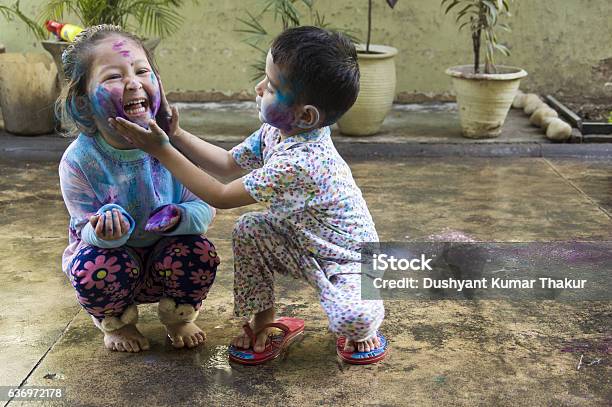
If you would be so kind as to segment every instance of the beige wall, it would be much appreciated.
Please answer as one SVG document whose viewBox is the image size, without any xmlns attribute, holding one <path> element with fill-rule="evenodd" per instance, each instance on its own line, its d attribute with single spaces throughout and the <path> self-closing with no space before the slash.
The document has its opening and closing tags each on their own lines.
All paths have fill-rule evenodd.
<svg viewBox="0 0 612 407">
<path fill-rule="evenodd" d="M 612 0 L 515 0 L 514 15 L 510 22 L 513 28 L 513 33 L 502 33 L 504 41 L 509 43 L 513 53 L 510 58 L 500 57 L 499 62 L 520 66 L 530 73 L 522 87 L 527 90 L 575 97 L 610 98 L 612 94 L 604 92 L 604 84 L 612 80 Z M 251 97 L 253 87 L 250 66 L 257 53 L 241 41 L 242 35 L 234 30 L 240 27 L 236 19 L 245 10 L 256 11 L 261 1 L 227 1 L 200 0 L 198 5 L 189 5 L 182 10 L 186 19 L 183 28 L 173 36 L 163 41 L 156 53 L 167 90 L 173 94 L 174 99 L 201 100 L 229 97 Z M 391 45 L 399 49 L 397 62 L 398 100 L 407 101 L 449 98 L 450 80 L 442 73 L 450 65 L 468 63 L 472 61 L 468 31 L 458 33 L 452 16 L 443 16 L 438 0 L 399 0 L 395 10 L 389 9 L 383 0 L 375 0 L 373 19 L 373 42 Z M 354 29 L 364 39 L 367 19 L 367 0 L 316 0 L 317 9 L 324 13 L 327 20 L 336 26 Z M 44 51 L 19 22 L 6 23 L 0 19 L 0 43 L 4 43 L 10 52 Z M 31 15 L 37 15 L 41 1 L 22 0 L 22 8 Z M 4 4 L 12 4 L 14 0 L 0 0 Z"/>
</svg>

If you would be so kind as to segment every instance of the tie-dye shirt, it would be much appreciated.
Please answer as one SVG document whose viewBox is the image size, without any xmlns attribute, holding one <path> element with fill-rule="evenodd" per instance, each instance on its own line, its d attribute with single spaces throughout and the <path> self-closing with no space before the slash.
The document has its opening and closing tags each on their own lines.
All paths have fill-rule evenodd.
<svg viewBox="0 0 612 407">
<path fill-rule="evenodd" d="M 136 247 L 144 247 L 152 245 L 164 235 L 204 234 L 213 219 L 215 210 L 197 197 L 179 183 L 159 161 L 141 150 L 121 150 L 113 148 L 99 134 L 92 137 L 80 134 L 76 140 L 69 145 L 62 158 L 59 167 L 60 183 L 63 197 L 70 216 L 69 231 L 69 244 L 63 255 L 62 266 L 65 273 L 74 256 L 83 245 L 92 245 L 105 248 L 121 246 L 125 244 Z M 106 241 L 97 237 L 93 228 L 88 220 L 93 214 L 99 214 L 116 207 L 130 222 L 130 231 L 118 240 Z M 181 213 L 181 220 L 173 230 L 162 235 L 145 231 L 144 228 L 152 212 L 167 204 L 176 204 Z"/>
<path fill-rule="evenodd" d="M 319 260 L 335 262 L 360 261 L 360 244 L 364 242 L 378 242 L 378 236 L 370 213 L 360 190 L 354 180 L 349 167 L 339 154 L 332 142 L 329 126 L 293 136 L 281 141 L 279 130 L 265 123 L 243 142 L 230 151 L 239 167 L 252 171 L 243 177 L 244 187 L 256 201 L 267 203 L 270 216 L 282 221 L 292 239 L 298 239 L 302 247 Z"/>
</svg>

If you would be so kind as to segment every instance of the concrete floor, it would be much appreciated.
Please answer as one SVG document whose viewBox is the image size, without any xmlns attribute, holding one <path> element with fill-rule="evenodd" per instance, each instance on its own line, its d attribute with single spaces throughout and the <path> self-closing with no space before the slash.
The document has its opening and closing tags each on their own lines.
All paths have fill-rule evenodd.
<svg viewBox="0 0 612 407">
<path fill-rule="evenodd" d="M 306 318 L 306 339 L 292 347 L 286 358 L 260 367 L 232 366 L 227 362 L 227 341 L 240 330 L 232 315 L 232 257 L 230 236 L 233 222 L 245 209 L 221 211 L 209 235 L 218 247 L 223 262 L 198 322 L 208 333 L 207 345 L 196 350 L 173 350 L 165 338 L 153 305 L 141 306 L 140 330 L 151 340 L 152 350 L 139 354 L 111 353 L 102 347 L 102 336 L 76 302 L 73 290 L 60 269 L 60 257 L 67 240 L 67 215 L 60 194 L 56 162 L 0 161 L 0 370 L 0 386 L 62 386 L 68 391 L 66 401 L 48 404 L 100 406 L 113 405 L 333 405 L 471 405 L 605 406 L 612 400 L 610 346 L 612 314 L 611 302 L 409 301 L 387 301 L 387 316 L 382 329 L 391 341 L 391 353 L 385 361 L 375 366 L 355 367 L 340 364 L 335 357 L 334 338 L 327 331 L 325 317 L 311 289 L 300 282 L 280 278 L 278 310 L 281 314 Z M 402 161 L 352 161 L 351 167 L 369 205 L 382 240 L 417 241 L 433 234 L 463 232 L 478 239 L 503 241 L 612 240 L 612 161 L 532 158 L 413 158 Z M 568 341 L 578 341 L 574 351 L 562 352 Z M 8 405 L 41 405 L 40 402 L 12 402 Z M 576 368 L 582 354 L 584 364 L 580 371 Z M 584 365 L 599 358 L 600 364 Z"/>
</svg>

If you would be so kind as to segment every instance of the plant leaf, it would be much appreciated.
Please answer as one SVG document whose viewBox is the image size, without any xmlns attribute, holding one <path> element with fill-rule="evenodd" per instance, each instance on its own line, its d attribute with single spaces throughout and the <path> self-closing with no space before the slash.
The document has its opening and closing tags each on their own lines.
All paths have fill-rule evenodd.
<svg viewBox="0 0 612 407">
<path fill-rule="evenodd" d="M 386 0 L 387 4 L 393 9 L 396 4 L 398 0 Z"/>
</svg>

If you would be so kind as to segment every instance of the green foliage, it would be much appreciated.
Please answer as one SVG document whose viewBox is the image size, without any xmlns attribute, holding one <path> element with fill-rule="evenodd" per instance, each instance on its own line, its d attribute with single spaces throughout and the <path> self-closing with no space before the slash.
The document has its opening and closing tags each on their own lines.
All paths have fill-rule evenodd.
<svg viewBox="0 0 612 407">
<path fill-rule="evenodd" d="M 507 24 L 501 23 L 500 19 L 511 16 L 509 4 L 514 0 L 441 0 L 441 6 L 446 6 L 445 13 L 447 14 L 452 10 L 457 11 L 456 17 L 456 21 L 459 25 L 459 31 L 469 25 L 472 37 L 474 56 L 474 73 L 480 73 L 480 52 L 482 37 L 484 34 L 485 58 L 485 73 L 496 73 L 494 55 L 497 52 L 507 56 L 511 55 L 509 49 L 498 41 L 496 29 L 499 28 L 509 32 L 510 28 Z"/>
<path fill-rule="evenodd" d="M 241 28 L 234 30 L 245 35 L 244 42 L 259 51 L 261 57 L 254 63 L 250 65 L 254 72 L 251 80 L 256 81 L 265 75 L 265 61 L 270 44 L 275 35 L 288 28 L 304 25 L 304 15 L 308 15 L 307 24 L 335 31 L 341 31 L 353 41 L 358 41 L 353 30 L 339 30 L 325 20 L 325 16 L 315 9 L 315 0 L 260 0 L 261 8 L 259 12 L 254 14 L 249 11 L 245 11 L 246 16 L 237 18 Z M 267 28 L 261 23 L 269 13 L 274 15 L 274 21 L 278 26 Z"/>
<path fill-rule="evenodd" d="M 26 24 L 28 28 L 38 39 L 42 39 L 46 38 L 46 32 L 40 24 L 23 14 L 19 6 L 21 1 L 17 0 L 12 6 L 8 6 L 0 5 L 0 16 L 3 16 L 6 20 L 11 21 L 16 17 Z"/>
<path fill-rule="evenodd" d="M 612 125 L 612 111 L 610 111 L 609 114 L 608 119 L 608 123 L 611 123 Z"/>
<path fill-rule="evenodd" d="M 142 34 L 166 37 L 176 32 L 183 21 L 183 17 L 177 10 L 184 4 L 185 0 L 48 0 L 45 5 L 39 19 L 41 22 L 50 19 L 62 21 L 65 14 L 71 13 L 77 16 L 84 27 L 101 24 L 109 24 L 118 25 L 127 30 Z M 195 4 L 198 0 L 192 0 Z"/>
</svg>

